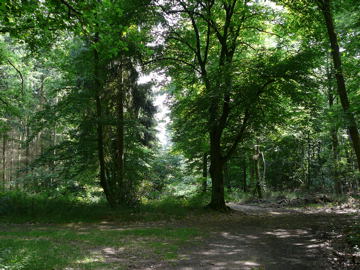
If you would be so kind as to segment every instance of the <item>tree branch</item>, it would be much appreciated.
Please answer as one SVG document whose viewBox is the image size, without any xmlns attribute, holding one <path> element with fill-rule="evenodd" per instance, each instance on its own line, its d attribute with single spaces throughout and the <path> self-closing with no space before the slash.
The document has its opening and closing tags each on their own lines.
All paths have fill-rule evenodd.
<svg viewBox="0 0 360 270">
<path fill-rule="evenodd" d="M 169 37 L 168 38 L 168 39 L 172 39 L 180 42 L 186 45 L 189 49 L 195 53 L 197 53 L 195 48 L 192 46 L 191 45 L 188 41 L 185 40 L 180 37 L 179 33 L 177 33 L 174 31 L 172 32 L 171 32 Z M 171 36 L 171 34 L 173 34 L 177 36 L 179 37 Z"/>
<path fill-rule="evenodd" d="M 245 112 L 245 114 L 242 122 L 241 127 L 239 131 L 234 140 L 234 142 L 230 148 L 227 152 L 223 159 L 226 162 L 231 156 L 235 150 L 236 150 L 237 146 L 243 138 L 247 125 L 248 119 L 249 121 L 250 115 L 248 108 Z"/>
<path fill-rule="evenodd" d="M 22 74 L 19 69 L 17 69 L 15 65 L 9 60 L 8 61 L 8 62 L 16 71 L 18 73 L 21 80 L 21 91 L 24 96 L 24 79 Z"/>
<path fill-rule="evenodd" d="M 78 11 L 66 1 L 64 0 L 58 0 L 63 4 L 67 7 L 67 8 L 73 12 L 78 15 L 82 15 L 82 13 Z"/>
<path fill-rule="evenodd" d="M 194 12 L 188 9 L 185 3 L 181 1 L 180 0 L 180 5 L 182 6 L 184 10 L 188 15 L 191 21 L 194 31 L 195 35 L 196 49 L 195 53 L 200 65 L 201 66 L 205 65 L 204 64 L 201 53 L 201 48 L 200 33 L 194 17 Z"/>
<path fill-rule="evenodd" d="M 250 117 L 250 113 L 249 109 L 246 109 L 245 113 L 240 130 L 234 140 L 234 142 L 230 148 L 227 153 L 224 157 L 224 161 L 227 161 L 231 156 L 236 149 L 236 148 L 239 143 L 243 138 L 244 133 L 247 126 L 247 123 Z M 257 92 L 257 97 L 259 97 L 266 87 L 272 83 L 275 82 L 275 79 L 270 79 L 270 80 L 263 84 L 259 89 Z"/>
<path fill-rule="evenodd" d="M 224 98 L 223 108 L 221 116 L 220 116 L 218 128 L 220 133 L 220 136 L 226 125 L 230 111 L 230 95 L 228 94 L 226 94 Z"/>
</svg>

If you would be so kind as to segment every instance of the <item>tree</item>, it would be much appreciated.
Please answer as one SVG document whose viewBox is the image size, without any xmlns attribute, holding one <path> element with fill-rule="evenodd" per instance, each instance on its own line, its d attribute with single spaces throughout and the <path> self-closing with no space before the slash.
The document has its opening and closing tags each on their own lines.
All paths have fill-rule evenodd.
<svg viewBox="0 0 360 270">
<path fill-rule="evenodd" d="M 347 92 L 346 87 L 341 58 L 340 49 L 332 15 L 332 9 L 330 0 L 318 0 L 317 2 L 320 9 L 324 17 L 328 35 L 331 47 L 331 53 L 333 60 L 337 85 L 337 89 L 338 93 L 347 123 L 350 136 L 355 153 L 357 158 L 358 168 L 360 171 L 360 138 L 356 121 L 350 107 L 350 103 Z"/>
<path fill-rule="evenodd" d="M 26 42 L 34 53 L 38 53 L 45 48 L 57 49 L 65 59 L 57 60 L 61 64 L 59 69 L 64 76 L 60 78 L 55 103 L 39 108 L 34 127 L 34 133 L 40 134 L 46 127 L 45 123 L 56 123 L 60 120 L 64 127 L 65 140 L 41 152 L 45 156 L 39 159 L 38 166 L 57 160 L 59 165 L 66 160 L 77 160 L 76 165 L 65 169 L 74 175 L 74 166 L 80 169 L 89 168 L 83 172 L 94 171 L 94 157 L 97 150 L 100 183 L 110 204 L 115 207 L 121 204 L 133 203 L 136 199 L 136 185 L 146 172 L 139 173 L 142 169 L 146 171 L 146 165 L 139 165 L 146 162 L 154 145 L 154 114 L 156 110 L 152 103 L 151 85 L 141 85 L 137 83 L 140 58 L 144 58 L 149 53 L 145 45 L 149 40 L 148 32 L 152 24 L 148 19 L 150 1 L 90 1 L 86 2 L 66 1 L 51 2 L 53 1 L 28 3 L 24 5 L 14 2 L 4 5 L 4 20 L 0 26 L 0 31 L 9 33 L 13 37 Z M 68 151 L 75 151 L 73 156 L 69 156 Z M 70 45 L 70 50 L 64 49 L 64 45 Z M 57 149 L 57 155 L 48 156 Z M 90 126 L 95 122 L 97 127 Z M 79 115 L 74 115 L 77 109 Z M 50 112 L 54 114 L 45 115 Z"/>
<path fill-rule="evenodd" d="M 330 44 L 331 54 L 335 71 L 335 76 L 337 84 L 337 91 L 340 99 L 344 114 L 344 118 L 346 122 L 353 147 L 357 158 L 358 168 L 360 168 L 360 139 L 358 130 L 356 120 L 352 111 L 346 87 L 341 56 L 339 43 L 334 23 L 332 2 L 330 0 L 300 1 L 295 2 L 286 0 L 277 2 L 283 3 L 297 14 L 301 14 L 303 19 L 308 17 L 311 23 L 310 27 L 308 26 L 309 22 L 302 21 L 303 25 L 314 32 L 315 26 L 318 30 L 320 25 L 318 20 L 320 20 L 312 7 L 318 8 L 324 19 L 327 36 Z M 319 35 L 318 31 L 316 35 Z"/>
<path fill-rule="evenodd" d="M 262 113 L 261 109 L 266 102 L 275 102 L 276 98 L 269 99 L 270 95 L 280 95 L 286 84 L 285 80 L 291 83 L 299 79 L 305 74 L 308 67 L 306 64 L 301 72 L 294 68 L 299 61 L 307 61 L 312 58 L 304 55 L 294 56 L 285 55 L 279 51 L 268 49 L 261 44 L 264 34 L 274 35 L 266 29 L 266 17 L 271 15 L 263 6 L 245 1 L 234 1 L 182 1 L 177 4 L 170 1 L 163 8 L 166 14 L 175 16 L 178 27 L 173 25 L 171 21 L 166 25 L 168 29 L 166 51 L 159 59 L 167 62 L 169 73 L 172 78 L 172 85 L 171 92 L 176 102 L 188 105 L 181 105 L 191 112 L 190 116 L 184 119 L 185 113 L 176 115 L 176 121 L 186 121 L 191 118 L 197 121 L 192 125 L 197 126 L 206 132 L 209 138 L 210 172 L 212 183 L 212 196 L 209 206 L 214 209 L 221 210 L 226 210 L 224 198 L 224 177 L 223 173 L 224 165 L 230 158 L 247 133 L 256 126 L 261 126 L 259 117 Z"/>
</svg>

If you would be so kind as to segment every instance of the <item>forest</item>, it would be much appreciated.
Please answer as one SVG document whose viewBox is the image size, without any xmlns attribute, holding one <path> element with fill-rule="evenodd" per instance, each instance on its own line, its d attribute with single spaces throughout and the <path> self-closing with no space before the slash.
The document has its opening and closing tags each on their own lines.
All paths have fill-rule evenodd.
<svg viewBox="0 0 360 270">
<path fill-rule="evenodd" d="M 1 0 L 0 8 L 0 270 L 99 269 L 360 269 L 360 62 L 360 4 L 358 0 L 13 0 Z"/>
</svg>

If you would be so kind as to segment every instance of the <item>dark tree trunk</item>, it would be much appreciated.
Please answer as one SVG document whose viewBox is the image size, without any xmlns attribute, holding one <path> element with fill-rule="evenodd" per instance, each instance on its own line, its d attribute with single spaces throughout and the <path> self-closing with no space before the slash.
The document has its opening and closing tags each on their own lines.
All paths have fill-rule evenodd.
<svg viewBox="0 0 360 270">
<path fill-rule="evenodd" d="M 212 190 L 211 203 L 210 201 L 209 207 L 215 210 L 227 210 L 227 209 L 224 198 L 224 182 L 223 167 L 223 163 L 214 161 L 212 157 L 211 159 L 210 172 L 212 183 Z"/>
<path fill-rule="evenodd" d="M 202 187 L 202 192 L 204 192 L 204 194 L 207 190 L 207 184 L 208 168 L 208 155 L 209 154 L 205 153 L 203 155 L 203 159 L 202 166 L 203 164 L 202 173 L 203 180 Z"/>
<path fill-rule="evenodd" d="M 209 207 L 215 210 L 226 211 L 228 209 L 225 203 L 224 194 L 224 176 L 223 172 L 224 168 L 224 161 L 221 154 L 220 137 L 217 130 L 210 133 L 210 173 L 212 184 L 212 192 L 211 201 Z"/>
<path fill-rule="evenodd" d="M 347 93 L 344 75 L 343 74 L 341 58 L 339 46 L 332 15 L 331 8 L 331 0 L 323 0 L 321 8 L 324 16 L 328 34 L 331 46 L 331 52 L 333 60 L 335 71 L 335 75 L 337 83 L 337 89 L 340 99 L 341 104 L 347 121 L 348 129 L 349 133 L 356 156 L 357 160 L 358 169 L 360 170 L 360 139 L 356 121 L 354 116 L 350 109 L 350 104 Z"/>
</svg>

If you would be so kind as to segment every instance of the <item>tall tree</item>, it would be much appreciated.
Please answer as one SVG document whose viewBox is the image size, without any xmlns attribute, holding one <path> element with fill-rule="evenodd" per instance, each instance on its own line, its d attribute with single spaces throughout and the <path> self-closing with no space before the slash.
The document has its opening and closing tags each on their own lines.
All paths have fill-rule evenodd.
<svg viewBox="0 0 360 270">
<path fill-rule="evenodd" d="M 59 81 L 56 104 L 39 108 L 40 112 L 36 115 L 37 123 L 33 133 L 40 134 L 45 127 L 45 123 L 56 123 L 61 119 L 65 124 L 65 131 L 73 141 L 65 140 L 52 148 L 65 147 L 57 153 L 64 154 L 66 146 L 70 152 L 76 150 L 73 157 L 66 155 L 67 159 L 78 158 L 77 162 L 85 165 L 84 160 L 94 158 L 94 142 L 97 142 L 97 162 L 99 169 L 100 183 L 110 204 L 114 207 L 137 199 L 133 191 L 136 187 L 136 177 L 140 178 L 143 173 L 135 172 L 146 167 L 145 165 L 134 170 L 137 163 L 144 163 L 148 156 L 149 148 L 153 147 L 154 118 L 155 108 L 152 103 L 151 85 L 141 85 L 137 83 L 140 58 L 145 57 L 148 52 L 146 46 L 153 19 L 149 20 L 150 8 L 150 1 L 145 0 L 131 1 L 94 1 L 80 2 L 79 1 L 51 1 L 27 3 L 21 5 L 16 1 L 0 7 L 5 10 L 0 27 L 0 32 L 8 32 L 11 36 L 26 42 L 36 54 L 45 48 L 54 50 L 59 49 L 65 59 L 58 61 L 63 77 Z M 53 150 L 45 151 L 45 145 L 40 145 L 41 154 L 48 155 Z M 75 108 L 79 108 L 79 114 L 69 121 L 69 115 L 74 115 Z M 63 43 L 70 46 L 69 51 L 62 47 Z M 90 126 L 91 121 L 96 123 L 96 129 Z M 43 164 L 49 158 L 44 158 L 38 161 Z M 44 93 L 44 83 L 39 91 Z M 74 166 L 68 170 L 74 174 Z M 73 61 L 70 66 L 64 62 Z M 75 138 L 77 132 L 83 135 Z M 93 169 L 93 162 L 87 166 Z M 46 116 L 51 111 L 56 113 Z M 78 149 L 85 146 L 85 150 Z M 67 100 L 69 105 L 64 105 Z"/>
<path fill-rule="evenodd" d="M 168 30 L 166 38 L 167 42 L 166 53 L 158 58 L 167 62 L 167 68 L 172 79 L 172 87 L 170 91 L 174 96 L 175 102 L 188 103 L 190 115 L 185 120 L 194 119 L 197 126 L 205 131 L 209 137 L 210 174 L 212 182 L 212 193 L 210 207 L 219 210 L 226 210 L 224 198 L 224 166 L 246 135 L 256 124 L 260 125 L 258 116 L 262 113 L 257 110 L 268 101 L 267 94 L 280 95 L 285 77 L 290 83 L 303 75 L 302 71 L 308 69 L 306 64 L 301 72 L 293 68 L 297 62 L 308 58 L 303 56 L 297 57 L 293 55 L 287 58 L 281 53 L 266 48 L 261 43 L 265 35 L 273 35 L 267 30 L 266 17 L 272 15 L 265 7 L 248 1 L 206 1 L 196 0 L 175 2 L 167 1 L 163 8 L 164 12 L 171 17 L 166 26 Z M 201 84 L 197 84 L 200 78 Z"/>
<path fill-rule="evenodd" d="M 335 76 L 337 84 L 337 92 L 339 96 L 350 137 L 357 160 L 358 165 L 360 165 L 360 139 L 357 125 L 355 117 L 353 113 L 351 103 L 348 96 L 348 90 L 347 90 L 342 61 L 338 36 L 335 25 L 333 11 L 334 9 L 332 0 L 305 0 L 299 1 L 283 0 L 279 0 L 278 3 L 282 3 L 296 14 L 299 15 L 300 24 L 300 28 L 306 29 L 309 33 L 306 35 L 313 40 L 315 39 L 323 41 L 326 36 L 330 45 L 331 54 L 335 71 Z M 325 23 L 318 23 L 321 19 L 319 16 L 319 10 Z M 327 47 L 326 43 L 323 43 L 325 53 Z"/>
<path fill-rule="evenodd" d="M 355 152 L 357 158 L 358 168 L 360 171 L 360 138 L 356 120 L 352 111 L 351 112 L 351 108 L 346 87 L 344 74 L 343 70 L 341 57 L 339 44 L 333 18 L 332 11 L 332 5 L 330 0 L 317 0 L 317 3 L 324 17 L 327 31 L 331 47 L 331 53 L 333 60 L 337 85 L 337 89 L 338 93 L 347 123 L 350 137 L 352 142 L 353 148 Z"/>
</svg>

